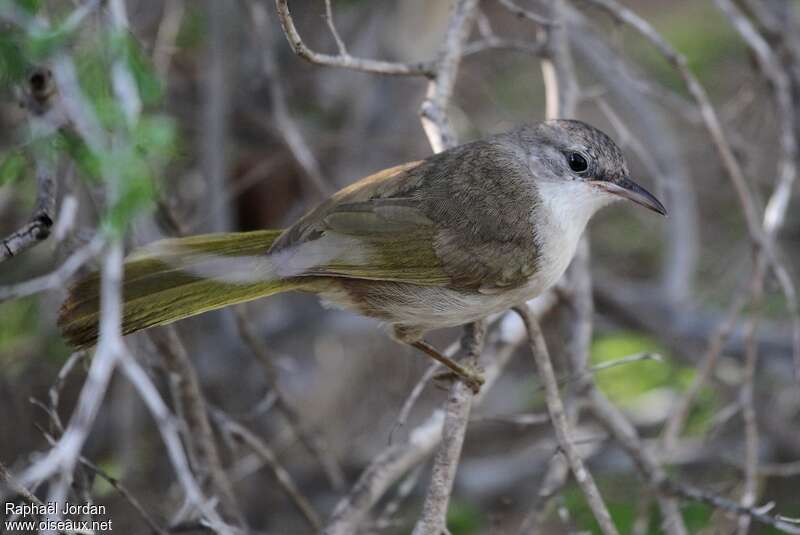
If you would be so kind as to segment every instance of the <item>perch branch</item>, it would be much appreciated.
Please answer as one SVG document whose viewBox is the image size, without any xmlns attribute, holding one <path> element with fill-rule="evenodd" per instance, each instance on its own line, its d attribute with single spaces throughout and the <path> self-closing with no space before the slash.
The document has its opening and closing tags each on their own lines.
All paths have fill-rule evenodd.
<svg viewBox="0 0 800 535">
<path fill-rule="evenodd" d="M 331 55 L 317 52 L 310 49 L 303 41 L 296 28 L 288 6 L 288 0 L 276 0 L 276 7 L 279 19 L 285 35 L 292 49 L 297 55 L 310 62 L 315 64 L 380 74 L 431 77 L 436 66 L 429 62 L 409 63 L 390 62 L 370 59 L 357 58 L 346 54 Z"/>
<path fill-rule="evenodd" d="M 37 192 L 34 210 L 28 222 L 0 242 L 0 263 L 25 251 L 44 241 L 49 235 L 55 219 L 56 189 L 56 176 L 57 164 L 47 151 L 39 150 L 35 156 Z M 27 89 L 25 93 L 24 105 L 29 112 L 32 130 L 42 129 L 53 130 L 55 125 L 39 125 L 35 123 L 53 123 L 52 115 L 57 112 L 58 92 L 51 71 L 39 67 L 29 76 Z"/>
<path fill-rule="evenodd" d="M 545 384 L 546 392 L 546 403 L 559 445 L 568 462 L 569 466 L 589 505 L 603 533 L 607 535 L 613 535 L 618 533 L 593 477 L 586 467 L 572 439 L 572 434 L 548 351 L 538 322 L 527 305 L 513 309 L 521 316 L 529 335 L 530 348 L 533 355 L 540 380 Z"/>
</svg>

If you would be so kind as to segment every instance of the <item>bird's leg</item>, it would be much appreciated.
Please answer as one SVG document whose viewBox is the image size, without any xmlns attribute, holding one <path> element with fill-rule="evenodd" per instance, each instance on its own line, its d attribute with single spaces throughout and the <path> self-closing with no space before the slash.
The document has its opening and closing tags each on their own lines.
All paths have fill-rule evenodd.
<svg viewBox="0 0 800 535">
<path fill-rule="evenodd" d="M 418 349 L 450 369 L 454 373 L 476 394 L 480 391 L 481 386 L 484 382 L 484 378 L 480 372 L 474 369 L 470 369 L 461 365 L 444 355 L 431 345 L 423 340 L 418 340 L 408 343 L 413 347 Z"/>
</svg>

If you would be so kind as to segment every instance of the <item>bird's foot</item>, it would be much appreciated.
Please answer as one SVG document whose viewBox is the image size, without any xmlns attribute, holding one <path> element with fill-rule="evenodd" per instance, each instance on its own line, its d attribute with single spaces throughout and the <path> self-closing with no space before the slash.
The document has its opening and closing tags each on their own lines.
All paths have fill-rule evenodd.
<svg viewBox="0 0 800 535">
<path fill-rule="evenodd" d="M 485 382 L 485 378 L 483 374 L 483 370 L 477 366 L 460 366 L 460 371 L 458 372 L 451 370 L 445 371 L 435 375 L 434 380 L 438 382 L 451 382 L 454 380 L 462 380 L 472 391 L 476 396 Z"/>
</svg>

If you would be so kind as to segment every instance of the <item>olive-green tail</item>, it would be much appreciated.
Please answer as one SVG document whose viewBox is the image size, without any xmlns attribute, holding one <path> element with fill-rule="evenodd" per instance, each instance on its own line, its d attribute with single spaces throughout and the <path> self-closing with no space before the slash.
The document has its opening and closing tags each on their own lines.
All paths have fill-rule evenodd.
<svg viewBox="0 0 800 535">
<path fill-rule="evenodd" d="M 267 251 L 274 240 L 280 235 L 280 231 L 256 231 L 252 232 L 202 235 L 158 241 L 134 252 L 125 261 L 122 291 L 123 297 L 122 332 L 126 334 L 165 324 L 227 306 L 302 287 L 305 283 L 297 279 L 283 279 L 268 275 L 270 269 L 261 269 L 269 262 Z M 59 314 L 59 325 L 66 340 L 76 348 L 90 347 L 97 342 L 100 313 L 100 275 L 94 272 L 72 286 Z"/>
</svg>

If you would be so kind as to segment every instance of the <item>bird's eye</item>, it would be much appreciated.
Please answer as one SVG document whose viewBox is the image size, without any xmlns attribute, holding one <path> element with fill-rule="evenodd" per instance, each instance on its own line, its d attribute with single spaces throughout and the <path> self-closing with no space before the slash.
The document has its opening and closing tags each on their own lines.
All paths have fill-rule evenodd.
<svg viewBox="0 0 800 535">
<path fill-rule="evenodd" d="M 580 154 L 576 152 L 572 152 L 567 154 L 567 158 L 568 164 L 571 170 L 577 173 L 581 173 L 585 172 L 588 168 L 588 163 L 585 157 Z"/>
</svg>

